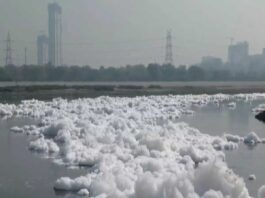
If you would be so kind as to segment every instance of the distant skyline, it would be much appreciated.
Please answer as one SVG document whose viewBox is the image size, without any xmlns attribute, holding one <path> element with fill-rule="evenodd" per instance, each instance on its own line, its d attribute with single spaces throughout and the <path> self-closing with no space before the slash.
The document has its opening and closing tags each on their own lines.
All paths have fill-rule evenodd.
<svg viewBox="0 0 265 198">
<path fill-rule="evenodd" d="M 265 45 L 265 30 L 262 25 L 265 17 L 265 2 L 261 0 L 239 0 L 235 1 L 227 0 L 218 1 L 206 0 L 168 0 L 164 1 L 158 0 L 81 0 L 77 1 L 69 0 L 56 0 L 63 10 L 63 63 L 69 65 L 75 64 L 80 65 L 89 65 L 97 67 L 101 65 L 108 66 L 119 66 L 130 64 L 157 62 L 162 64 L 165 54 L 166 34 L 168 29 L 172 29 L 173 43 L 173 56 L 175 65 L 185 64 L 189 65 L 200 61 L 202 56 L 215 56 L 227 60 L 227 48 L 232 37 L 237 41 L 248 41 L 250 45 L 250 54 L 260 53 Z M 0 11 L 0 61 L 3 66 L 5 42 L 8 30 L 11 34 L 14 59 L 14 64 L 24 64 L 24 48 L 28 48 L 28 63 L 36 64 L 37 60 L 36 45 L 36 39 L 40 32 L 48 33 L 48 3 L 55 2 L 48 0 L 0 0 L 1 4 Z"/>
</svg>

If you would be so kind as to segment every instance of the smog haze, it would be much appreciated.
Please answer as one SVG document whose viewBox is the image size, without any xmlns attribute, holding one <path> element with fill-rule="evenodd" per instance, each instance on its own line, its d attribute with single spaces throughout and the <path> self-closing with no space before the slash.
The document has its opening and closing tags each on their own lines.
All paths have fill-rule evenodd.
<svg viewBox="0 0 265 198">
<path fill-rule="evenodd" d="M 265 45 L 265 30 L 262 25 L 265 17 L 265 3 L 261 0 L 239 0 L 235 1 L 227 0 L 218 1 L 208 0 L 168 0 L 164 1 L 158 0 L 80 0 L 76 1 L 70 0 L 56 1 L 62 8 L 63 50 L 63 63 L 67 65 L 90 65 L 94 67 L 104 66 L 120 66 L 130 64 L 157 62 L 161 64 L 164 60 L 165 51 L 166 33 L 171 28 L 173 39 L 173 56 L 175 64 L 190 64 L 199 62 L 202 56 L 208 55 L 220 57 L 227 61 L 227 47 L 232 37 L 236 41 L 247 40 L 250 44 L 250 53 L 259 53 Z M 4 55 L 5 41 L 9 31 L 11 35 L 13 52 L 16 64 L 23 64 L 24 58 L 24 48 L 28 48 L 28 62 L 36 65 L 36 38 L 41 32 L 48 33 L 48 13 L 47 8 L 48 4 L 54 2 L 47 0 L 0 0 L 1 4 L 0 9 L 0 33 L 1 63 L 4 64 Z"/>
</svg>

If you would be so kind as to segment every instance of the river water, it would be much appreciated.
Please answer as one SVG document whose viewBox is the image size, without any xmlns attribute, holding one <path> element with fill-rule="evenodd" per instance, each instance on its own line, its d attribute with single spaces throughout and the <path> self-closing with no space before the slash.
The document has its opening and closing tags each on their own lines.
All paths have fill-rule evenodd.
<svg viewBox="0 0 265 198">
<path fill-rule="evenodd" d="M 265 124 L 255 119 L 252 109 L 256 107 L 260 104 L 265 103 L 265 101 L 256 101 L 249 103 L 241 102 L 237 102 L 237 105 L 236 109 L 230 109 L 225 105 L 221 105 L 217 106 L 213 104 L 207 106 L 202 108 L 193 108 L 197 112 L 192 116 L 186 116 L 181 119 L 188 123 L 193 127 L 198 128 L 201 132 L 216 136 L 221 136 L 225 133 L 236 134 L 234 135 L 245 136 L 250 132 L 253 131 L 261 138 L 265 138 Z M 245 181 L 251 195 L 256 196 L 257 191 L 259 187 L 265 184 L 265 170 L 264 172 L 265 164 L 265 145 L 261 144 L 254 147 L 249 147 L 243 144 L 240 144 L 239 149 L 232 151 L 226 151 L 226 160 L 229 166 L 234 172 L 243 177 Z M 248 176 L 251 174 L 255 174 L 257 178 L 255 181 L 248 181 Z"/>
<path fill-rule="evenodd" d="M 24 135 L 16 134 L 9 131 L 10 127 L 14 126 L 24 126 L 25 124 L 36 123 L 36 121 L 25 119 L 14 119 L 0 120 L 0 157 L 1 155 L 0 164 L 0 198 L 23 198 L 21 197 L 29 198 L 53 198 L 64 195 L 62 194 L 56 194 L 53 189 L 54 181 L 60 177 L 65 176 L 75 177 L 86 174 L 86 170 L 82 169 L 70 169 L 66 167 L 56 165 L 49 160 L 42 158 L 39 156 L 35 155 L 28 150 L 28 140 Z M 73 195 L 67 195 L 67 197 L 76 197 Z"/>
<path fill-rule="evenodd" d="M 23 125 L 38 122 L 33 120 L 12 118 L 13 119 L 0 120 L 0 154 L 1 158 L 0 163 L 0 197 L 7 197 L 48 198 L 55 198 L 59 196 L 68 197 L 76 197 L 71 194 L 56 194 L 53 189 L 54 180 L 63 176 L 75 177 L 86 174 L 87 170 L 83 169 L 71 169 L 53 164 L 50 159 L 45 159 L 32 153 L 28 149 L 28 137 L 10 132 L 10 127 L 15 126 L 23 126 Z M 211 104 L 205 107 L 194 107 L 195 114 L 192 116 L 183 116 L 180 121 L 188 122 L 193 127 L 197 128 L 202 132 L 212 135 L 221 136 L 224 132 L 244 136 L 251 131 L 255 131 L 261 138 L 265 138 L 265 125 L 255 119 L 253 114 L 252 109 L 265 101 L 257 101 L 250 103 L 238 102 L 236 109 L 230 109 L 225 105 L 218 105 Z M 226 152 L 226 158 L 229 167 L 233 169 L 235 173 L 244 178 L 251 195 L 256 196 L 257 189 L 261 186 L 265 184 L 265 173 L 264 169 L 265 165 L 265 145 L 260 145 L 251 148 L 241 144 L 237 150 Z M 258 180 L 250 181 L 247 179 L 250 174 L 255 174 Z"/>
</svg>

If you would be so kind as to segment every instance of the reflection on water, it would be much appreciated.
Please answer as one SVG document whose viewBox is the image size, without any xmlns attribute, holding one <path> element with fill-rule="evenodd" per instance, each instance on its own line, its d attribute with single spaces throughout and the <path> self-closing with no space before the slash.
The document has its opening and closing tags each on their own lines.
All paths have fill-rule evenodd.
<svg viewBox="0 0 265 198">
<path fill-rule="evenodd" d="M 199 108 L 197 107 L 193 109 L 197 112 L 192 116 L 187 116 L 181 119 L 187 122 L 192 126 L 199 129 L 202 132 L 207 133 L 213 135 L 221 136 L 225 132 L 242 136 L 246 135 L 252 131 L 256 132 L 261 138 L 265 138 L 265 124 L 262 123 L 255 119 L 252 109 L 262 103 L 265 103 L 265 101 L 255 101 L 251 103 L 239 102 L 238 101 L 236 109 L 233 110 L 228 108 L 224 103 L 218 106 L 213 104 L 205 107 Z M 226 153 L 226 159 L 228 163 L 228 166 L 234 170 L 234 172 L 243 177 L 252 196 L 256 196 L 257 189 L 261 186 L 265 184 L 265 173 L 264 169 L 265 165 L 265 145 L 263 144 L 259 145 L 255 147 L 248 147 L 240 143 L 239 149 L 234 151 L 230 151 Z M 248 181 L 248 176 L 251 174 L 255 174 L 257 178 L 255 181 Z"/>
<path fill-rule="evenodd" d="M 20 126 L 27 124 L 34 123 L 34 121 L 27 119 L 10 119 L 6 120 L 0 120 L 0 154 L 1 158 L 0 163 L 0 197 L 6 198 L 9 197 L 16 198 L 20 197 L 33 198 L 48 198 L 58 197 L 53 190 L 53 185 L 54 181 L 58 178 L 66 175 L 72 177 L 79 176 L 86 173 L 86 170 L 72 170 L 65 167 L 58 166 L 54 164 L 50 161 L 46 159 L 42 159 L 38 156 L 34 156 L 27 148 L 28 142 L 24 135 L 16 134 L 9 132 L 9 128 L 15 125 Z M 72 194 L 71 197 L 75 197 Z"/>
</svg>

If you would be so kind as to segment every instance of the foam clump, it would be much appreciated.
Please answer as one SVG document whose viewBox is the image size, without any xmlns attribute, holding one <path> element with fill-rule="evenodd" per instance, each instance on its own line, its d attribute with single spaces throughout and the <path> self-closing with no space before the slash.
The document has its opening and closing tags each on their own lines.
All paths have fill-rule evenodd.
<svg viewBox="0 0 265 198">
<path fill-rule="evenodd" d="M 247 136 L 244 137 L 244 143 L 251 146 L 255 145 L 262 142 L 258 135 L 254 132 L 249 133 Z"/>
<path fill-rule="evenodd" d="M 258 114 L 264 111 L 265 111 L 265 104 L 261 104 L 256 107 L 252 109 L 252 112 L 256 114 Z"/>
<path fill-rule="evenodd" d="M 90 187 L 91 181 L 89 178 L 90 177 L 84 177 L 82 176 L 75 179 L 71 179 L 68 177 L 63 177 L 59 179 L 55 182 L 54 189 L 62 191 L 79 191 L 83 189 L 88 189 Z"/>
<path fill-rule="evenodd" d="M 93 99 L 82 99 L 72 100 L 56 99 L 46 102 L 35 100 L 24 101 L 20 104 L 12 106 L 0 105 L 1 109 L 8 109 L 13 116 L 25 116 L 40 119 L 39 125 L 23 127 L 24 133 L 33 137 L 29 145 L 31 150 L 46 156 L 52 155 L 53 162 L 65 165 L 90 167 L 88 174 L 74 179 L 66 177 L 59 178 L 54 185 L 54 189 L 74 192 L 81 195 L 95 197 L 147 198 L 176 197 L 190 198 L 211 197 L 248 198 L 249 196 L 243 180 L 229 169 L 226 164 L 223 150 L 229 150 L 236 149 L 240 138 L 230 137 L 215 137 L 202 133 L 177 119 L 183 114 L 190 114 L 192 106 L 202 106 L 212 103 L 235 100 L 254 100 L 257 96 L 265 98 L 265 95 L 238 95 L 232 96 L 220 94 L 216 95 L 155 96 L 128 98 L 112 97 L 101 97 Z M 251 135 L 243 139 L 251 142 L 256 142 L 255 136 Z"/>
<path fill-rule="evenodd" d="M 44 139 L 44 138 L 45 137 L 41 136 L 42 137 L 30 142 L 29 147 L 30 150 L 41 153 L 47 153 L 49 154 L 54 153 L 58 153 L 60 149 L 57 144 L 53 141 L 48 139 Z"/>
<path fill-rule="evenodd" d="M 10 128 L 10 132 L 11 131 L 15 133 L 23 133 L 24 131 L 24 129 L 17 126 L 13 126 L 15 127 Z"/>
<path fill-rule="evenodd" d="M 237 108 L 236 107 L 236 103 L 235 102 L 231 102 L 227 104 L 228 108 L 233 109 Z"/>
<path fill-rule="evenodd" d="M 212 143 L 213 147 L 217 150 L 234 150 L 238 148 L 238 142 L 235 142 L 226 140 L 226 141 L 221 138 L 218 138 L 214 139 Z"/>
<path fill-rule="evenodd" d="M 238 143 L 244 140 L 245 139 L 241 137 L 236 135 L 229 134 L 225 134 L 224 137 L 225 137 L 227 141 L 231 142 Z"/>
<path fill-rule="evenodd" d="M 84 197 L 84 196 L 88 196 L 89 195 L 89 191 L 86 189 L 82 189 L 78 191 L 77 194 L 78 195 Z"/>
<path fill-rule="evenodd" d="M 226 134 L 225 133 L 224 138 L 230 143 L 227 145 L 235 143 L 235 146 L 238 146 L 238 143 L 242 142 L 247 145 L 250 146 L 254 146 L 260 143 L 264 143 L 265 141 L 265 140 L 260 138 L 255 132 L 250 132 L 250 133 L 243 137 L 237 136 L 239 135 Z"/>
<path fill-rule="evenodd" d="M 219 191 L 210 190 L 206 192 L 202 197 L 203 198 L 223 198 L 223 196 L 221 192 Z"/>
<path fill-rule="evenodd" d="M 224 162 L 216 160 L 204 162 L 195 169 L 187 165 L 184 169 L 176 169 L 174 174 L 163 169 L 157 170 L 153 172 L 148 171 L 141 174 L 137 177 L 130 177 L 114 172 L 103 173 L 103 175 L 96 175 L 94 180 L 87 176 L 82 178 L 82 180 L 78 178 L 73 180 L 69 178 L 61 178 L 57 180 L 54 188 L 57 190 L 78 191 L 85 189 L 88 191 L 90 196 L 97 197 L 104 195 L 111 197 L 132 197 L 139 198 L 143 197 L 148 198 L 173 197 L 230 197 L 235 198 L 240 197 L 245 198 L 249 197 L 248 192 L 242 179 L 237 177 L 232 171 L 229 171 Z"/>
<path fill-rule="evenodd" d="M 209 161 L 211 162 L 201 164 L 195 175 L 195 188 L 199 195 L 205 195 L 205 192 L 212 190 L 219 191 L 224 197 L 228 196 L 233 197 L 249 197 L 248 192 L 246 188 L 244 187 L 245 185 L 242 178 L 237 177 L 231 170 L 227 169 L 226 165 L 221 161 Z M 214 193 L 210 193 L 208 194 L 212 194 Z"/>
<path fill-rule="evenodd" d="M 5 104 L 0 104 L 0 115 L 3 119 L 4 118 L 12 117 L 14 111 L 16 107 L 15 105 Z"/>
</svg>

